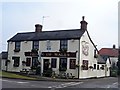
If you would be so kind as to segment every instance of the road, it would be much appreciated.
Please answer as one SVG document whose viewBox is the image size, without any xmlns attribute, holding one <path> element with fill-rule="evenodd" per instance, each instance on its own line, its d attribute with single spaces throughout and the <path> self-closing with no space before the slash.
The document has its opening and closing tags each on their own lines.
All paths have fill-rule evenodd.
<svg viewBox="0 0 120 90">
<path fill-rule="evenodd" d="M 13 79 L 9 79 L 3 78 L 5 79 L 0 79 L 2 82 L 2 88 L 118 88 L 118 78 L 114 77 L 108 77 L 106 78 L 94 79 L 90 79 L 82 80 L 79 82 L 61 82 L 45 81 L 35 81 L 23 80 Z"/>
</svg>

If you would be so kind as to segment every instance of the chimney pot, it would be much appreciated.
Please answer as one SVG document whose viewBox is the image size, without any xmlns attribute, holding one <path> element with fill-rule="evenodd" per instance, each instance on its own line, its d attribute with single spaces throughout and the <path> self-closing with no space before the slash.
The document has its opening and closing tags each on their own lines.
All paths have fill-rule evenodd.
<svg viewBox="0 0 120 90">
<path fill-rule="evenodd" d="M 113 48 L 114 50 L 116 47 L 114 43 Z"/>
<path fill-rule="evenodd" d="M 81 24 L 81 29 L 83 30 L 87 30 L 87 25 L 88 23 L 84 20 L 85 18 L 85 16 L 82 16 L 82 21 L 80 22 Z"/>
<path fill-rule="evenodd" d="M 42 32 L 42 28 L 43 26 L 39 24 L 36 24 L 35 27 L 35 32 Z"/>
</svg>

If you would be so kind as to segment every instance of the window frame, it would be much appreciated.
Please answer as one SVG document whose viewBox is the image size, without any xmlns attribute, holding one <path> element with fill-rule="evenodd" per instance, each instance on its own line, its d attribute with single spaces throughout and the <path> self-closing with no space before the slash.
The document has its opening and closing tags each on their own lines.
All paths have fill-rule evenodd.
<svg viewBox="0 0 120 90">
<path fill-rule="evenodd" d="M 28 57 L 26 59 L 26 66 L 31 66 L 31 59 L 32 58 Z M 27 59 L 28 61 L 29 59 L 29 65 L 28 63 Z"/>
<path fill-rule="evenodd" d="M 19 52 L 21 47 L 21 43 L 22 42 L 18 41 L 16 42 L 15 43 L 15 47 L 14 51 L 17 52 Z"/>
<path fill-rule="evenodd" d="M 69 59 L 69 69 L 75 69 L 76 67 L 76 59 Z M 72 60 L 74 63 L 72 67 Z"/>
<path fill-rule="evenodd" d="M 60 58 L 59 61 L 59 71 L 66 71 L 67 69 L 67 58 Z M 65 63 L 62 62 L 66 61 L 65 62 Z"/>
<path fill-rule="evenodd" d="M 57 58 L 51 58 L 51 68 L 57 68 Z"/>
<path fill-rule="evenodd" d="M 39 41 L 33 41 L 33 43 L 32 48 L 35 49 L 39 49 Z"/>
<path fill-rule="evenodd" d="M 60 50 L 67 50 L 68 48 L 68 40 L 60 40 Z"/>
<path fill-rule="evenodd" d="M 88 66 L 89 62 L 88 60 L 83 60 L 82 62 L 83 68 L 82 66 L 82 70 L 88 70 Z"/>
<path fill-rule="evenodd" d="M 96 65 L 95 63 L 93 69 L 96 69 Z"/>
<path fill-rule="evenodd" d="M 47 50 L 51 50 L 51 41 L 49 40 L 48 39 L 46 43 L 47 49 Z"/>
<path fill-rule="evenodd" d="M 99 64 L 98 66 L 97 64 L 97 70 L 101 69 L 100 68 Z"/>
<path fill-rule="evenodd" d="M 19 67 L 20 63 L 20 57 L 12 57 L 12 58 L 14 61 L 13 66 L 15 67 Z"/>
</svg>

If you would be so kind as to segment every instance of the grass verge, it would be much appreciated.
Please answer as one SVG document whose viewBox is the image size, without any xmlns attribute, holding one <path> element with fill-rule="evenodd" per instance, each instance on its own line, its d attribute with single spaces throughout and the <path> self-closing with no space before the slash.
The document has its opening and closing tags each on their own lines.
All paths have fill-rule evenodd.
<svg viewBox="0 0 120 90">
<path fill-rule="evenodd" d="M 17 78 L 22 79 L 35 80 L 37 80 L 37 78 L 35 78 L 24 76 L 12 73 L 8 72 L 0 71 L 0 77 L 1 77 L 14 78 L 19 79 Z"/>
</svg>

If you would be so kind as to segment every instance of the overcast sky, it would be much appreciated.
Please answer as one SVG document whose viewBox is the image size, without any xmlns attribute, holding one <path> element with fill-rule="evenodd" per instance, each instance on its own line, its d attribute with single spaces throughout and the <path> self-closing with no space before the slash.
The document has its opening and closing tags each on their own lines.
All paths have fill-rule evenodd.
<svg viewBox="0 0 120 90">
<path fill-rule="evenodd" d="M 106 48 L 111 48 L 113 44 L 116 44 L 117 47 L 118 45 L 118 2 L 120 0 L 76 0 L 66 1 L 61 0 L 51 1 L 45 0 L 44 2 L 41 0 L 29 0 L 29 2 L 25 2 L 22 0 L 18 2 L 15 2 L 15 0 L 9 0 L 10 1 L 12 1 L 13 2 L 9 2 L 6 0 L 3 1 L 5 2 L 0 3 L 2 15 L 1 13 L 0 18 L 1 21 L 0 24 L 2 24 L 2 26 L 0 26 L 2 32 L 0 32 L 0 34 L 2 34 L 2 41 L 0 42 L 2 49 L 0 49 L 0 50 L 5 51 L 7 50 L 7 40 L 9 39 L 17 33 L 20 32 L 32 32 L 36 31 L 33 29 L 35 29 L 34 25 L 40 23 L 38 24 L 43 24 L 43 31 L 59 30 L 74 29 L 79 29 L 80 27 L 80 21 L 82 20 L 82 16 L 85 16 L 85 19 L 88 23 L 88 30 L 92 39 L 96 45 L 97 45 L 98 49 L 108 47 Z M 42 16 L 48 16 L 43 20 Z"/>
</svg>

